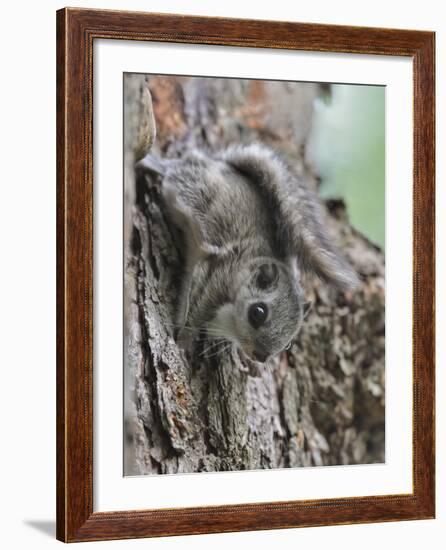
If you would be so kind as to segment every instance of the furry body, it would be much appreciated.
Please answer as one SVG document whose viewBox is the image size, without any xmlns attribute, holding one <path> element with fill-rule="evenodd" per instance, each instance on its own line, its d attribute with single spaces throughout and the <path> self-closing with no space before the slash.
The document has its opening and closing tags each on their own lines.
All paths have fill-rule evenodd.
<svg viewBox="0 0 446 550">
<path fill-rule="evenodd" d="M 157 171 L 163 173 L 162 191 L 170 221 L 183 232 L 186 249 L 185 273 L 178 308 L 177 323 L 181 327 L 180 338 L 185 342 L 204 330 L 212 337 L 231 341 L 252 359 L 263 361 L 285 348 L 297 334 L 304 315 L 303 293 L 300 283 L 300 270 L 311 271 L 324 280 L 344 290 L 354 287 L 358 279 L 353 270 L 332 246 L 325 235 L 318 199 L 299 179 L 281 158 L 264 145 L 255 145 L 232 147 L 221 154 L 210 156 L 195 150 L 180 160 L 168 161 L 162 165 L 156 163 Z M 145 158 L 146 167 L 153 170 L 153 162 Z"/>
</svg>

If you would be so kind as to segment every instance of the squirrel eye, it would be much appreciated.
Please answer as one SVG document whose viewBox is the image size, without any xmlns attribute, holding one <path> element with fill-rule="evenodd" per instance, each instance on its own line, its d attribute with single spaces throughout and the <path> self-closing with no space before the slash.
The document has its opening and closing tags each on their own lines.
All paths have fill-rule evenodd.
<svg viewBox="0 0 446 550">
<path fill-rule="evenodd" d="M 267 306 L 263 303 L 255 303 L 250 306 L 248 310 L 248 320 L 252 327 L 256 329 L 263 325 L 266 320 L 268 312 Z"/>
</svg>

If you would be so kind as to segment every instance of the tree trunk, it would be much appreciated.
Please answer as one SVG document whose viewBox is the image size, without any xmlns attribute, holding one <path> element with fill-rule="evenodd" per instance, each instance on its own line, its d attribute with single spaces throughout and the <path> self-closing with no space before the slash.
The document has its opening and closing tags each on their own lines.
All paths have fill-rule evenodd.
<svg viewBox="0 0 446 550">
<path fill-rule="evenodd" d="M 293 347 L 258 370 L 247 372 L 239 357 L 231 351 L 217 357 L 209 353 L 188 358 L 175 343 L 172 326 L 182 267 L 181 244 L 175 239 L 164 215 L 159 179 L 134 174 L 134 161 L 148 151 L 155 137 L 147 85 L 150 89 L 158 132 L 152 152 L 167 157 L 178 156 L 193 147 L 219 150 L 231 143 L 262 141 L 287 154 L 310 185 L 318 186 L 318 178 L 306 158 L 306 147 L 312 120 L 314 100 L 321 91 L 318 84 L 174 77 L 127 76 L 125 82 L 125 141 L 126 235 L 125 251 L 126 373 L 126 436 L 125 469 L 126 475 L 232 470 L 384 462 L 384 257 L 382 251 L 350 226 L 342 200 L 328 201 L 326 223 L 334 240 L 361 275 L 362 285 L 351 297 L 335 291 L 312 279 L 305 282 L 306 292 L 314 304 Z"/>
</svg>

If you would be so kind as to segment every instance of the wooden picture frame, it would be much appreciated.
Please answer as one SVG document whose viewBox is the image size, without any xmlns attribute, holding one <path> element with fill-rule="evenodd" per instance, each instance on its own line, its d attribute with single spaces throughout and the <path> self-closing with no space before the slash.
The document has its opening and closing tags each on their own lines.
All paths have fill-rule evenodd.
<svg viewBox="0 0 446 550">
<path fill-rule="evenodd" d="M 223 532 L 433 518 L 435 509 L 434 404 L 434 66 L 435 36 L 432 32 L 231 19 L 66 8 L 57 12 L 57 539 L 67 542 Z M 93 512 L 93 198 L 93 41 L 99 38 L 281 49 L 397 56 L 407 56 L 413 60 L 414 133 L 413 168 L 413 312 L 413 492 L 408 494 L 200 507 L 194 508 Z"/>
</svg>

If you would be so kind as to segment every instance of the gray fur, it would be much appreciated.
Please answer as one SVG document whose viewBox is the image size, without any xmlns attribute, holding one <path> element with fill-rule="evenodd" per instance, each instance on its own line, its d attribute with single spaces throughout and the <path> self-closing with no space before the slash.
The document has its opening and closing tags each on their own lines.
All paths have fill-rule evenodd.
<svg viewBox="0 0 446 550">
<path fill-rule="evenodd" d="M 299 265 L 302 269 L 313 273 L 325 281 L 345 291 L 350 290 L 357 286 L 358 280 L 356 273 L 329 241 L 323 226 L 323 217 L 317 196 L 298 178 L 281 158 L 270 149 L 260 144 L 255 144 L 245 147 L 232 147 L 223 155 L 224 159 L 254 181 L 274 212 L 276 221 L 275 236 L 280 255 L 286 257 L 296 257 Z"/>
<path fill-rule="evenodd" d="M 326 281 L 344 290 L 353 288 L 357 281 L 356 273 L 331 245 L 324 232 L 318 199 L 272 150 L 262 145 L 235 146 L 220 154 L 211 156 L 194 150 L 180 161 L 164 163 L 162 170 L 159 163 L 148 160 L 144 163 L 151 171 L 158 170 L 163 176 L 162 191 L 171 222 L 182 231 L 185 239 L 185 275 L 178 307 L 177 323 L 181 328 L 179 337 L 185 345 L 201 331 L 207 331 L 209 337 L 230 340 L 250 358 L 271 356 L 283 350 L 296 335 L 303 319 L 304 302 L 299 277 L 300 270 L 311 271 Z M 267 306 L 268 316 L 263 326 L 255 328 L 248 322 L 248 307 L 256 302 Z"/>
</svg>

